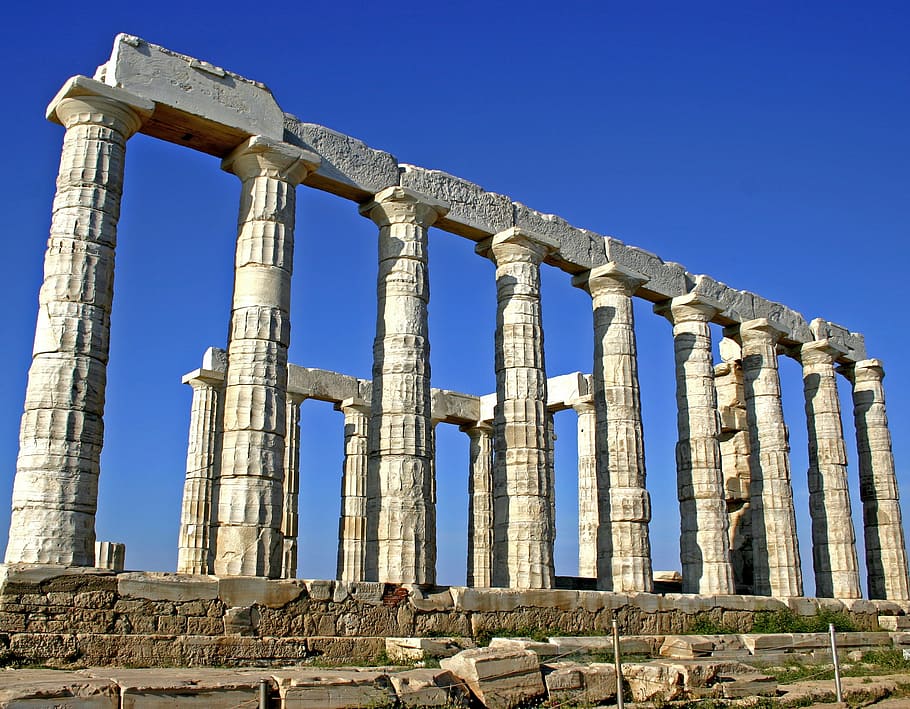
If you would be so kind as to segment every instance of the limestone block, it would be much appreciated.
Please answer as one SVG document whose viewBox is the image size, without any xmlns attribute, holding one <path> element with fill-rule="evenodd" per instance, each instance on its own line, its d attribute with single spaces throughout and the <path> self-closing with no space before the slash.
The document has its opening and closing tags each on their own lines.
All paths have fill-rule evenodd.
<svg viewBox="0 0 910 709">
<path fill-rule="evenodd" d="M 39 709 L 43 707 L 64 707 L 76 709 L 120 709 L 119 690 L 116 684 L 107 679 L 97 678 L 89 678 L 79 673 L 67 672 L 50 673 L 45 670 L 0 670 L 0 708 Z"/>
<path fill-rule="evenodd" d="M 431 592 L 415 584 L 406 586 L 408 593 L 408 603 L 418 610 L 427 612 L 436 611 L 451 611 L 454 607 L 454 602 L 450 590 L 446 588 L 437 592 Z"/>
<path fill-rule="evenodd" d="M 550 238 L 558 247 L 545 259 L 570 273 L 578 273 L 605 264 L 607 260 L 604 250 L 603 237 L 587 230 L 575 228 L 563 219 L 555 215 L 538 212 L 518 202 L 513 202 L 514 226 Z"/>
<path fill-rule="evenodd" d="M 175 706 L 220 709 L 228 709 L 239 706 L 255 704 L 258 699 L 260 679 L 267 679 L 272 684 L 267 672 L 261 671 L 232 671 L 205 669 L 184 670 L 180 669 L 157 670 L 151 669 L 127 669 L 112 668 L 86 670 L 93 676 L 107 676 L 120 687 L 121 709 L 167 709 Z"/>
<path fill-rule="evenodd" d="M 883 615 L 878 617 L 878 624 L 883 630 L 895 632 L 900 631 L 910 631 L 910 617 L 906 616 L 887 616 Z"/>
<path fill-rule="evenodd" d="M 322 158 L 319 168 L 307 178 L 306 184 L 361 203 L 385 188 L 399 184 L 399 170 L 397 159 L 391 154 L 371 148 L 361 141 L 316 124 L 302 122 L 293 115 L 284 114 L 285 140 L 318 154 Z"/>
<path fill-rule="evenodd" d="M 677 667 L 655 662 L 641 664 L 632 664 L 622 663 L 622 674 L 631 691 L 633 701 L 640 702 L 655 700 L 670 701 L 684 697 L 685 688 L 684 677 Z"/>
<path fill-rule="evenodd" d="M 193 575 L 153 572 L 128 572 L 117 575 L 117 593 L 122 597 L 140 598 L 157 601 L 170 601 L 211 600 L 219 597 L 219 585 L 217 580 L 211 577 Z"/>
<path fill-rule="evenodd" d="M 613 641 L 611 636 L 583 636 L 579 637 L 563 636 L 556 636 L 549 639 L 550 644 L 556 647 L 560 656 L 575 655 L 593 655 L 613 654 Z M 637 637 L 633 636 L 620 636 L 620 652 L 621 656 L 633 654 L 652 654 L 652 643 L 655 639 L 662 640 L 662 636 Z"/>
<path fill-rule="evenodd" d="M 665 262 L 656 255 L 637 247 L 627 245 L 620 241 L 611 237 L 604 237 L 604 245 L 607 260 L 644 276 L 649 280 L 638 288 L 637 294 L 653 302 L 660 302 L 667 299 L 683 295 L 688 292 L 690 285 L 688 275 L 683 267 L 673 262 Z"/>
<path fill-rule="evenodd" d="M 592 394 L 591 388 L 592 384 L 588 375 L 578 372 L 547 378 L 547 408 L 551 411 L 557 411 L 571 408 L 572 403 Z"/>
<path fill-rule="evenodd" d="M 617 686 L 615 669 L 612 665 L 597 663 L 588 665 L 565 661 L 544 663 L 543 669 L 548 696 L 550 702 L 584 706 L 597 705 L 611 701 L 616 698 Z"/>
<path fill-rule="evenodd" d="M 416 669 L 390 675 L 391 682 L 400 703 L 406 707 L 466 707 L 470 705 L 470 692 L 450 671 L 433 669 Z"/>
<path fill-rule="evenodd" d="M 447 390 L 431 389 L 431 417 L 433 421 L 461 425 L 471 424 L 480 420 L 480 398 L 475 396 Z"/>
<path fill-rule="evenodd" d="M 817 318 L 810 322 L 809 327 L 816 340 L 828 339 L 831 343 L 845 351 L 839 361 L 856 362 L 867 359 L 864 337 L 860 333 L 852 332 L 840 325 Z"/>
<path fill-rule="evenodd" d="M 440 662 L 441 668 L 449 671 L 466 684 L 481 703 L 489 709 L 509 709 L 543 696 L 546 690 L 543 681 L 537 655 L 531 651 L 515 650 L 500 650 L 493 648 L 479 648 L 464 651 Z"/>
<path fill-rule="evenodd" d="M 461 638 L 448 638 L 444 637 L 424 638 L 416 637 L 402 638 L 390 637 L 385 639 L 385 645 L 386 653 L 390 659 L 396 662 L 411 662 L 423 660 L 430 658 L 438 658 L 449 657 L 461 651 L 475 646 L 471 639 Z"/>
<path fill-rule="evenodd" d="M 384 672 L 322 669 L 277 670 L 272 674 L 278 684 L 280 697 L 284 706 L 292 706 L 298 709 L 356 709 L 360 707 L 382 707 L 395 705 L 396 697 L 389 676 Z"/>
<path fill-rule="evenodd" d="M 685 659 L 710 656 L 714 649 L 714 643 L 710 638 L 698 635 L 670 635 L 665 637 L 664 641 L 660 648 L 659 653 L 662 657 L 679 658 Z"/>
<path fill-rule="evenodd" d="M 505 230 L 513 225 L 512 203 L 506 196 L 488 192 L 475 184 L 440 171 L 426 169 L 412 165 L 402 164 L 400 168 L 400 184 L 450 204 L 450 211 L 435 224 L 440 228 L 478 241 Z"/>
<path fill-rule="evenodd" d="M 110 60 L 97 69 L 95 78 L 110 86 L 126 89 L 157 104 L 154 117 L 144 125 L 143 133 L 218 156 L 226 154 L 249 136 L 259 135 L 280 141 L 284 139 L 284 115 L 267 87 L 211 64 L 152 44 L 132 35 L 121 34 L 116 37 Z"/>
<path fill-rule="evenodd" d="M 251 606 L 255 604 L 272 608 L 280 608 L 300 597 L 306 587 L 303 581 L 296 579 L 277 580 L 253 577 L 226 577 L 218 579 L 218 596 L 227 606 Z"/>
<path fill-rule="evenodd" d="M 555 657 L 561 653 L 556 645 L 548 642 L 536 641 L 532 639 L 519 637 L 501 638 L 494 637 L 491 640 L 488 647 L 504 650 L 528 650 L 534 652 L 539 658 L 544 659 Z"/>
<path fill-rule="evenodd" d="M 227 350 L 220 348 L 208 347 L 203 356 L 202 369 L 207 371 L 221 373 L 223 378 L 223 374 L 227 368 Z"/>
</svg>

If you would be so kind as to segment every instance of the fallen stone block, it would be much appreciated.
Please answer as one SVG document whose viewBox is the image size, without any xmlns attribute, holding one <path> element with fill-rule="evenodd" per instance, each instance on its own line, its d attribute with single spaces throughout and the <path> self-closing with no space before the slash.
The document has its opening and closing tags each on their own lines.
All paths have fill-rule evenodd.
<svg viewBox="0 0 910 709">
<path fill-rule="evenodd" d="M 906 631 L 910 630 L 910 616 L 878 616 L 878 624 L 883 630 L 895 632 L 900 631 Z"/>
<path fill-rule="evenodd" d="M 685 659 L 710 656 L 714 648 L 714 644 L 708 637 L 696 635 L 672 635 L 666 636 L 659 652 L 662 657 L 678 658 Z"/>
<path fill-rule="evenodd" d="M 492 648 L 512 650 L 529 650 L 533 652 L 541 659 L 551 658 L 561 654 L 559 649 L 555 644 L 548 642 L 536 641 L 529 638 L 515 637 L 517 638 L 492 638 L 488 646 Z"/>
<path fill-rule="evenodd" d="M 461 651 L 475 646 L 472 640 L 464 638 L 391 638 L 385 638 L 385 650 L 388 657 L 395 662 L 407 662 L 420 661 L 429 658 L 440 658 L 449 657 Z"/>
<path fill-rule="evenodd" d="M 391 683 L 400 703 L 407 707 L 468 707 L 470 703 L 470 692 L 464 683 L 459 680 L 449 671 L 433 669 L 416 669 L 390 675 Z"/>
<path fill-rule="evenodd" d="M 543 669 L 548 696 L 551 702 L 561 703 L 570 702 L 586 705 L 612 701 L 616 696 L 617 686 L 615 668 L 611 665 L 602 663 L 584 664 L 567 661 L 559 661 L 544 664 Z"/>
<path fill-rule="evenodd" d="M 652 662 L 643 664 L 622 664 L 623 677 L 629 687 L 633 700 L 639 702 L 657 700 L 670 701 L 683 698 L 685 690 L 683 676 L 677 667 Z"/>
<path fill-rule="evenodd" d="M 173 707 L 196 707 L 208 709 L 228 709 L 244 705 L 253 705 L 258 701 L 260 681 L 264 679 L 269 682 L 271 692 L 273 684 L 267 671 L 230 671 L 219 669 L 112 669 L 96 668 L 85 672 L 98 677 L 107 677 L 119 687 L 121 709 L 169 709 Z"/>
<path fill-rule="evenodd" d="M 279 693 L 283 706 L 292 707 L 296 709 L 357 709 L 363 707 L 377 708 L 395 705 L 396 697 L 388 674 L 372 671 L 317 669 L 301 669 L 299 670 L 277 671 L 271 674 L 278 684 Z"/>
<path fill-rule="evenodd" d="M 465 682 L 480 702 L 489 709 L 510 709 L 520 704 L 543 696 L 546 692 L 537 655 L 530 651 L 492 648 L 487 647 L 466 650 L 440 662 L 441 667 L 452 672 L 456 677 Z"/>
<path fill-rule="evenodd" d="M 79 673 L 61 672 L 42 670 L 20 670 L 6 669 L 0 671 L 0 709 L 15 708 L 20 709 L 48 707 L 64 707 L 75 709 L 119 709 L 119 688 L 109 680 L 88 677 Z"/>
</svg>

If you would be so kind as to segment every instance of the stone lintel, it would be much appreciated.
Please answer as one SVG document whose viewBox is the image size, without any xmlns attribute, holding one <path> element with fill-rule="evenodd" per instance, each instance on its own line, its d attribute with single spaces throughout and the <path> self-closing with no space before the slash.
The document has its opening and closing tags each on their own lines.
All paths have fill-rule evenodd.
<svg viewBox="0 0 910 709">
<path fill-rule="evenodd" d="M 711 297 L 694 292 L 682 296 L 678 296 L 654 305 L 653 309 L 656 314 L 665 317 L 673 323 L 692 321 L 705 321 L 710 322 L 720 313 L 724 310 L 724 305 Z"/>
<path fill-rule="evenodd" d="M 198 382 L 208 386 L 217 387 L 223 385 L 225 376 L 224 372 L 201 368 L 192 371 L 183 376 L 181 380 L 182 383 L 191 385 Z"/>
<path fill-rule="evenodd" d="M 67 80 L 48 105 L 46 109 L 46 118 L 50 121 L 61 124 L 63 123 L 56 113 L 61 101 L 73 98 L 89 98 L 94 97 L 121 104 L 131 109 L 141 121 L 149 118 L 155 110 L 155 103 L 123 89 L 111 87 L 101 82 L 82 75 L 76 75 Z"/>
<path fill-rule="evenodd" d="M 477 421 L 469 424 L 463 424 L 459 426 L 459 430 L 470 435 L 474 431 L 482 431 L 492 435 L 493 429 L 492 423 L 489 421 Z"/>
<path fill-rule="evenodd" d="M 552 413 L 572 408 L 572 402 L 577 401 L 585 397 L 590 397 L 592 393 L 589 387 L 589 383 L 585 375 L 579 371 L 568 374 L 547 378 L 547 409 Z"/>
<path fill-rule="evenodd" d="M 864 338 L 862 334 L 850 331 L 842 326 L 820 318 L 816 318 L 808 325 L 815 339 L 828 339 L 844 349 L 844 353 L 838 358 L 839 362 L 845 364 L 860 361 L 867 358 Z"/>
<path fill-rule="evenodd" d="M 519 202 L 512 202 L 513 226 L 539 236 L 547 237 L 557 244 L 558 248 L 552 250 L 543 257 L 547 263 L 571 274 L 578 273 L 607 262 L 603 237 L 593 232 L 575 227 L 559 216 L 540 212 L 530 208 Z"/>
<path fill-rule="evenodd" d="M 619 240 L 607 235 L 603 240 L 607 260 L 618 264 L 643 275 L 646 279 L 637 293 L 638 296 L 652 302 L 658 302 L 686 294 L 691 288 L 690 278 L 684 267 L 676 263 L 663 261 L 660 257 L 644 249 L 626 244 Z"/>
<path fill-rule="evenodd" d="M 311 172 L 319 167 L 320 158 L 317 154 L 292 145 L 263 136 L 257 135 L 247 139 L 240 144 L 227 156 L 222 161 L 221 166 L 223 170 L 237 174 L 242 179 L 255 175 L 257 171 L 296 186 Z"/>
<path fill-rule="evenodd" d="M 419 192 L 410 188 L 394 185 L 385 188 L 376 193 L 372 199 L 359 207 L 359 213 L 383 226 L 388 223 L 409 223 L 414 222 L 424 227 L 428 227 L 434 224 L 438 218 L 446 214 L 449 210 L 449 204 L 433 197 Z M 404 208 L 396 210 L 396 205 Z"/>
<path fill-rule="evenodd" d="M 110 59 L 98 68 L 95 78 L 110 86 L 125 89 L 155 102 L 157 106 L 153 116 L 142 126 L 142 132 L 156 138 L 222 157 L 250 135 L 263 135 L 278 141 L 284 138 L 284 115 L 269 89 L 262 83 L 250 80 L 208 62 L 174 52 L 131 35 L 121 34 L 116 37 Z"/>
<path fill-rule="evenodd" d="M 592 294 L 592 290 L 612 282 L 621 284 L 627 288 L 630 294 L 636 294 L 642 285 L 648 281 L 647 276 L 615 262 L 610 263 L 594 268 L 589 271 L 576 275 L 572 280 L 572 285 L 583 289 Z"/>
</svg>

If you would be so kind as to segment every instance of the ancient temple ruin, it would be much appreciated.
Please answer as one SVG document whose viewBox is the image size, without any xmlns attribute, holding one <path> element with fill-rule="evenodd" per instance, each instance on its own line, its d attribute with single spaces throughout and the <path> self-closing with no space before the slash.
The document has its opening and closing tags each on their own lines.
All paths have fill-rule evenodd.
<svg viewBox="0 0 910 709">
<path fill-rule="evenodd" d="M 337 580 L 431 585 L 436 581 L 434 426 L 456 424 L 470 437 L 467 586 L 548 589 L 555 587 L 552 412 L 572 408 L 578 415 L 579 572 L 603 592 L 646 593 L 654 590 L 649 538 L 650 500 L 646 484 L 632 298 L 646 298 L 671 327 L 675 346 L 679 440 L 676 451 L 683 593 L 717 597 L 739 592 L 784 598 L 803 596 L 787 436 L 777 369 L 779 355 L 802 363 L 809 442 L 813 566 L 818 597 L 855 600 L 862 597 L 836 378 L 840 373 L 853 387 L 868 598 L 910 601 L 904 536 L 883 391 L 883 364 L 867 356 L 863 336 L 819 317 L 809 322 L 793 310 L 618 241 L 572 225 L 451 175 L 397 162 L 392 155 L 284 112 L 264 85 L 128 35 L 119 35 L 112 56 L 93 77 L 73 76 L 49 105 L 47 116 L 65 131 L 23 419 L 6 563 L 95 567 L 95 523 L 116 235 L 126 143 L 136 131 L 216 156 L 242 183 L 229 340 L 184 379 L 194 390 L 177 569 L 183 574 L 291 578 L 296 577 L 299 407 L 306 398 L 333 402 L 344 414 L 345 446 Z M 349 199 L 379 229 L 378 315 L 371 382 L 288 363 L 289 312 L 296 190 L 300 185 Z M 497 298 L 496 392 L 462 393 L 433 389 L 429 378 L 427 236 L 430 227 L 476 242 L 477 256 L 495 262 Z M 543 366 L 540 268 L 555 266 L 591 297 L 595 354 L 590 371 L 554 377 Z M 710 322 L 723 326 L 720 364 L 713 361 Z"/>
</svg>

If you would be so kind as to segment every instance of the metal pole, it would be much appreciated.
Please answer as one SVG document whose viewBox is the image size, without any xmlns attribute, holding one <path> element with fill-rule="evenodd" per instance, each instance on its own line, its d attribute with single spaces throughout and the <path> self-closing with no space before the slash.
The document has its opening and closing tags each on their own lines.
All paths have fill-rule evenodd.
<svg viewBox="0 0 910 709">
<path fill-rule="evenodd" d="M 834 624 L 829 624 L 830 639 L 834 671 L 836 694 L 836 700 L 839 704 L 843 701 L 842 692 L 841 680 L 835 633 Z"/>
<path fill-rule="evenodd" d="M 260 679 L 259 686 L 259 709 L 269 709 L 269 681 L 266 679 Z"/>
<path fill-rule="evenodd" d="M 619 634 L 617 622 L 614 618 L 612 622 L 613 647 L 617 689 L 616 702 L 617 709 L 624 709 L 623 684 L 622 668 L 621 664 Z"/>
</svg>

